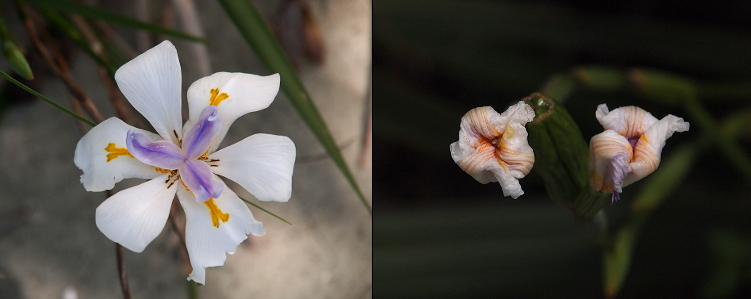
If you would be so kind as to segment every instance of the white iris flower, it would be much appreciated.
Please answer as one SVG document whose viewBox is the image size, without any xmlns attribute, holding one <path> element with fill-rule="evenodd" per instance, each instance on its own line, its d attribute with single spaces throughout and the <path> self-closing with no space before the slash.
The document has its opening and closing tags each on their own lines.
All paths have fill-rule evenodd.
<svg viewBox="0 0 751 299">
<path fill-rule="evenodd" d="M 141 252 L 162 230 L 168 217 L 172 201 L 176 193 L 186 215 L 186 244 L 193 270 L 188 279 L 205 284 L 205 267 L 223 266 L 227 253 L 233 254 L 237 245 L 246 239 L 249 233 L 260 237 L 266 233 L 263 224 L 255 219 L 246 205 L 217 175 L 221 175 L 237 183 L 260 200 L 286 202 L 291 197 L 291 180 L 296 152 L 294 144 L 288 137 L 257 133 L 217 152 L 217 148 L 230 126 L 241 115 L 268 108 L 278 92 L 280 81 L 279 74 L 267 76 L 221 72 L 199 79 L 189 87 L 187 95 L 190 117 L 183 127 L 181 115 L 181 71 L 176 49 L 169 41 L 165 41 L 121 66 L 114 75 L 118 85 L 130 104 L 151 123 L 158 134 L 135 128 L 114 117 L 106 120 L 95 127 L 80 140 L 76 148 L 74 162 L 83 172 L 81 181 L 88 192 L 112 189 L 116 183 L 126 178 L 141 178 L 149 181 L 121 191 L 104 201 L 96 210 L 96 226 L 110 239 L 135 252 Z"/>
</svg>

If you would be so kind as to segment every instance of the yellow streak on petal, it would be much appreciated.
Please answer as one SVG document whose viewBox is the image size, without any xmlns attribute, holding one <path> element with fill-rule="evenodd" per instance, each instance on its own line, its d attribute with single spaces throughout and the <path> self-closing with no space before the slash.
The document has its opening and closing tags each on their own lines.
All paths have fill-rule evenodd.
<svg viewBox="0 0 751 299">
<path fill-rule="evenodd" d="M 208 208 L 210 212 L 212 221 L 214 227 L 219 228 L 220 226 L 220 221 L 227 223 L 231 215 L 227 213 L 223 213 L 216 205 L 213 198 L 210 198 L 210 199 L 204 202 L 204 203 Z"/>
<path fill-rule="evenodd" d="M 116 158 L 120 157 L 121 156 L 128 156 L 132 158 L 134 157 L 129 153 L 129 152 L 127 148 L 118 148 L 115 143 L 108 143 L 108 145 L 104 150 L 108 152 L 107 156 L 107 162 L 109 162 Z"/>
<path fill-rule="evenodd" d="M 226 93 L 220 93 L 220 91 L 218 88 L 214 88 L 210 90 L 211 96 L 210 101 L 210 105 L 217 106 L 223 101 L 227 99 L 230 96 Z"/>
<path fill-rule="evenodd" d="M 590 176 L 591 178 L 591 185 L 595 190 L 600 191 L 602 190 L 603 186 L 603 177 L 597 173 L 593 172 L 592 172 Z"/>
<path fill-rule="evenodd" d="M 158 172 L 163 173 L 168 173 L 172 172 L 172 170 L 164 169 L 156 167 L 155 166 L 155 170 Z"/>
<path fill-rule="evenodd" d="M 534 154 L 532 153 L 522 152 L 518 150 L 511 148 L 508 143 L 514 137 L 515 131 L 511 125 L 507 125 L 501 138 L 498 143 L 496 153 L 496 158 L 498 162 L 506 172 L 512 171 L 518 171 L 524 175 L 527 175 L 532 169 L 534 162 Z"/>
</svg>

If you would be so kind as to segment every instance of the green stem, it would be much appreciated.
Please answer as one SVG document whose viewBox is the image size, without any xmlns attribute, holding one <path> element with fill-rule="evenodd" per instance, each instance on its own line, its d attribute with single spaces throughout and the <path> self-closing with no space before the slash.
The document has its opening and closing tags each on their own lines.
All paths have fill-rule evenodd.
<svg viewBox="0 0 751 299">
<path fill-rule="evenodd" d="M 292 223 L 277 215 L 255 204 L 243 198 L 238 196 L 240 199 L 249 204 L 265 212 L 290 225 L 292 225 Z"/>
<path fill-rule="evenodd" d="M 89 120 L 64 107 L 41 94 L 35 91 L 22 83 L 16 80 L 6 73 L 0 70 L 0 74 L 12 83 L 43 100 L 62 111 L 70 115 L 83 122 L 92 126 L 96 126 L 96 123 Z"/>
<path fill-rule="evenodd" d="M 195 282 L 191 280 L 189 280 L 187 281 L 188 291 L 188 298 L 191 299 L 198 299 L 199 297 L 198 288 L 198 284 Z"/>
<path fill-rule="evenodd" d="M 705 131 L 708 134 L 716 141 L 716 146 L 730 159 L 732 163 L 745 177 L 747 181 L 751 182 L 751 159 L 743 149 L 735 142 L 726 135 L 721 133 L 721 128 L 710 114 L 701 104 L 695 96 L 687 98 L 685 106 L 687 110 Z"/>
</svg>

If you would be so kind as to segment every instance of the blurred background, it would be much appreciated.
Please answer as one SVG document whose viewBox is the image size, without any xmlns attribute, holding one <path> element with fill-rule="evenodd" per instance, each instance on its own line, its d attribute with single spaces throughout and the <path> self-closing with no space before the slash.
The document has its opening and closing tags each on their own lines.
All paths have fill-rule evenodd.
<svg viewBox="0 0 751 299">
<path fill-rule="evenodd" d="M 381 0 L 374 3 L 373 23 L 374 155 L 376 167 L 373 172 L 377 203 L 374 221 L 374 276 L 377 294 L 387 298 L 496 296 L 500 297 L 597 298 L 608 295 L 623 298 L 739 298 L 751 295 L 751 207 L 749 158 L 751 144 L 751 4 L 744 1 L 529 1 Z M 543 181 L 535 171 L 520 181 L 525 194 L 517 200 L 503 197 L 499 183 L 479 184 L 451 160 L 449 145 L 458 140 L 460 118 L 471 108 L 490 105 L 500 112 L 533 92 L 547 89 L 565 95 L 564 105 L 576 120 L 586 141 L 603 130 L 593 115 L 597 104 L 606 103 L 612 109 L 627 105 L 638 105 L 658 118 L 672 113 L 691 123 L 691 131 L 672 135 L 663 151 L 663 167 L 672 156 L 671 167 L 651 181 L 649 177 L 624 189 L 620 201 L 605 207 L 608 225 L 580 219 L 546 197 Z M 685 98 L 672 101 L 642 93 L 630 73 L 632 68 L 656 69 L 688 81 L 700 104 L 690 106 Z M 584 71 L 588 66 L 623 78 L 598 86 L 589 83 L 598 76 Z M 609 273 L 604 269 L 603 246 L 617 258 Z M 636 204 L 649 199 L 652 204 L 646 210 Z M 725 144 L 716 136 L 732 131 Z"/>
<path fill-rule="evenodd" d="M 106 197 L 105 192 L 86 192 L 78 179 L 82 172 L 73 164 L 74 148 L 82 135 L 78 121 L 0 78 L 0 205 L 0 298 L 122 298 L 115 255 L 115 245 L 95 227 L 95 209 Z M 288 220 L 292 226 L 250 205 L 250 211 L 266 226 L 267 234 L 262 237 L 250 236 L 221 267 L 207 268 L 206 285 L 197 288 L 200 298 L 372 298 L 372 219 L 355 193 L 282 90 L 268 109 L 246 115 L 234 122 L 221 148 L 258 132 L 289 136 L 296 144 L 297 158 L 294 170 L 292 198 L 286 203 L 262 203 L 231 181 L 228 186 L 239 195 Z M 369 139 L 372 4 L 368 1 L 303 1 L 253 1 L 282 44 L 368 200 L 371 192 L 371 155 Z M 271 74 L 237 29 L 219 1 L 164 0 L 160 1 L 81 1 L 85 6 L 205 38 L 206 45 L 120 24 L 110 20 L 78 18 L 92 28 L 115 68 L 167 38 L 177 47 L 182 68 L 183 92 L 196 80 L 218 71 Z M 117 114 L 110 101 L 112 89 L 106 88 L 107 72 L 48 17 L 56 14 L 72 22 L 79 15 L 57 5 L 63 1 L 0 1 L 0 15 L 34 71 L 35 79 L 24 83 L 71 109 L 71 95 L 56 73 L 52 71 L 34 48 L 15 8 L 25 5 L 49 51 L 57 51 L 68 64 L 71 78 L 87 93 L 106 119 Z M 190 269 L 181 253 L 180 241 L 169 222 L 161 233 L 141 254 L 125 250 L 124 259 L 133 298 L 188 298 L 187 278 Z M 116 185 L 115 192 L 139 183 L 143 180 L 127 180 Z M 0 58 L 0 69 L 11 74 L 7 60 Z M 148 124 L 136 112 L 132 121 Z"/>
</svg>

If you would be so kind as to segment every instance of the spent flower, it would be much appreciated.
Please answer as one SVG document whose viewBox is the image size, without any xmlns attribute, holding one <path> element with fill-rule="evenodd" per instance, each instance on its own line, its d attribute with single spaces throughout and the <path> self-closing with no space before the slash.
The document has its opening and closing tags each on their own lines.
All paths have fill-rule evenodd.
<svg viewBox="0 0 751 299">
<path fill-rule="evenodd" d="M 661 153 L 667 139 L 675 132 L 689 131 L 689 123 L 674 115 L 668 115 L 659 120 L 643 109 L 633 106 L 622 107 L 609 111 L 606 104 L 602 104 L 597 107 L 596 117 L 606 131 L 592 137 L 590 143 L 589 166 L 590 185 L 597 191 L 605 193 L 613 193 L 612 202 L 619 200 L 622 188 L 643 178 L 652 173 L 660 165 Z"/>
<path fill-rule="evenodd" d="M 475 108 L 466 113 L 461 120 L 458 142 L 454 142 L 450 146 L 452 159 L 457 163 L 459 167 L 479 182 L 485 184 L 489 182 L 499 182 L 502 187 L 504 196 L 510 196 L 515 199 L 524 194 L 518 180 L 524 177 L 530 172 L 535 160 L 533 151 L 527 140 L 527 132 L 524 125 L 533 120 L 535 114 L 531 107 L 523 102 L 519 102 L 500 114 L 488 106 Z"/>
</svg>

